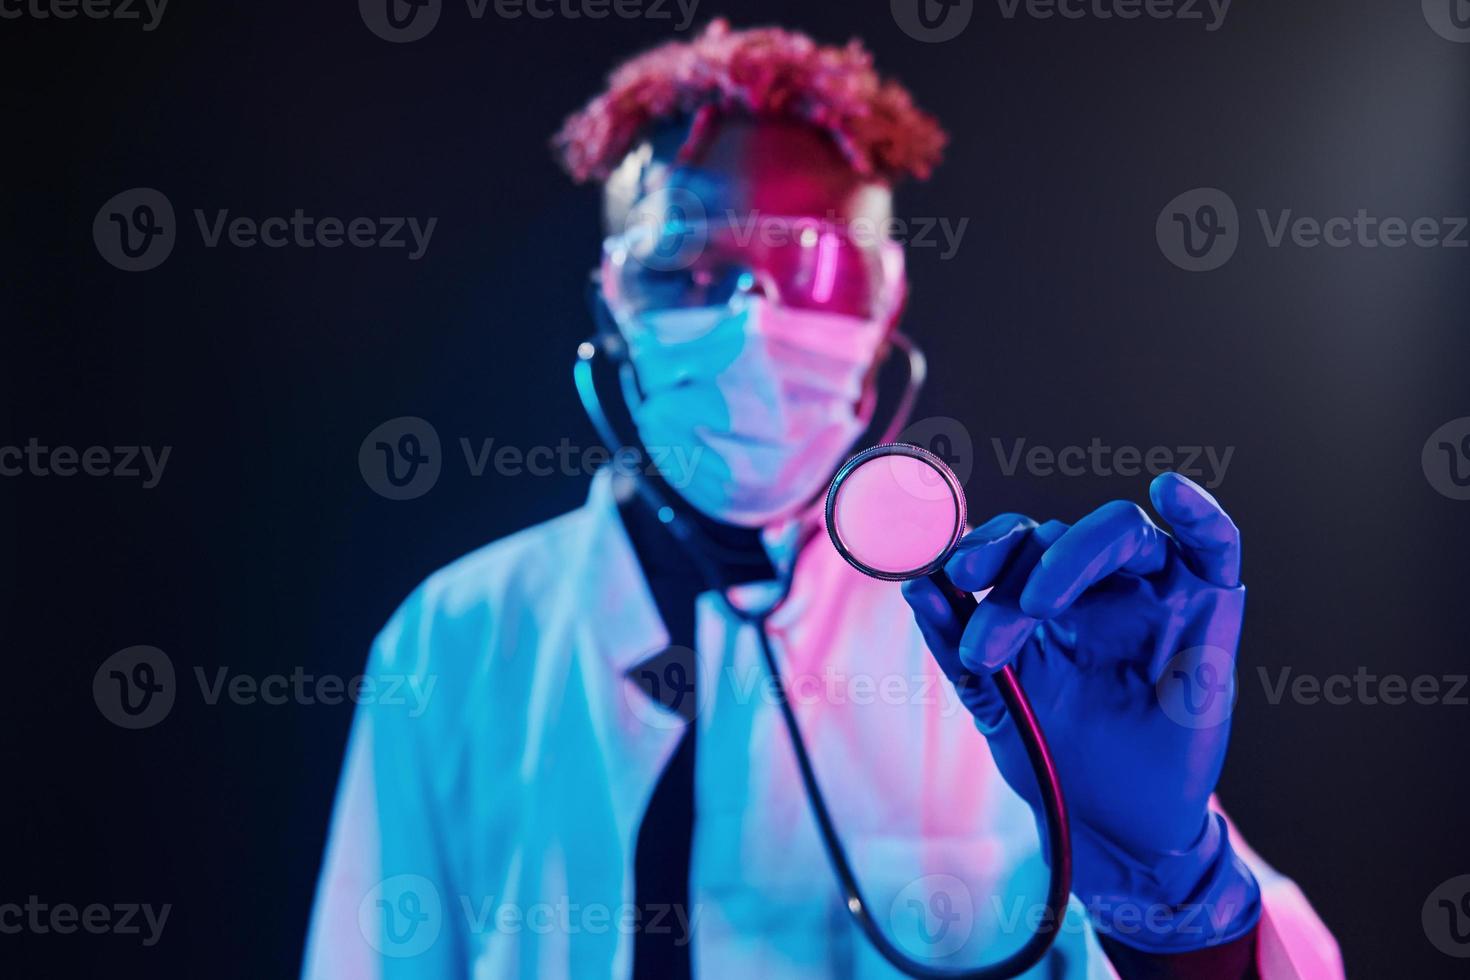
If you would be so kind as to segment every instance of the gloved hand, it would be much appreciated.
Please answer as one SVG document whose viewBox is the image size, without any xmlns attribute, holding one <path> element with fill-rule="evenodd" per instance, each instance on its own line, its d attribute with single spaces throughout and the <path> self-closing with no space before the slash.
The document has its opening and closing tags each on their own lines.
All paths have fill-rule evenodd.
<svg viewBox="0 0 1470 980">
<path fill-rule="evenodd" d="M 1004 779 L 1042 816 L 1036 781 L 1017 733 L 988 674 L 1010 662 L 1036 711 L 1056 763 L 1069 810 L 1074 852 L 1073 888 L 1100 932 L 1148 952 L 1175 953 L 1231 941 L 1251 931 L 1260 915 L 1259 887 L 1231 848 L 1223 820 L 1207 808 L 1224 761 L 1234 696 L 1234 662 L 1243 611 L 1239 535 L 1234 523 L 1207 492 L 1178 474 L 1165 473 L 1149 487 L 1153 506 L 1174 531 L 1171 537 L 1130 501 L 1109 502 L 1071 526 L 1006 513 L 967 533 L 945 567 L 951 580 L 966 591 L 991 590 L 962 631 L 938 587 L 923 577 L 903 586 L 929 647 L 985 734 Z"/>
</svg>

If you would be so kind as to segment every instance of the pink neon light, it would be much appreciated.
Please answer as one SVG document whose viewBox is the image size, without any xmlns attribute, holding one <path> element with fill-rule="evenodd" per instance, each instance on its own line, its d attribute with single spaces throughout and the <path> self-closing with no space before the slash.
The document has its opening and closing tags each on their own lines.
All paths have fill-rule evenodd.
<svg viewBox="0 0 1470 980">
<path fill-rule="evenodd" d="M 816 278 L 813 289 L 813 298 L 818 303 L 825 303 L 830 300 L 835 280 L 837 260 L 836 251 L 837 246 L 836 237 L 833 233 L 827 231 L 820 234 L 818 244 Z"/>
<path fill-rule="evenodd" d="M 956 506 L 948 487 L 928 463 L 907 455 L 876 456 L 849 474 L 838 489 L 832 512 L 838 537 L 855 559 L 880 572 L 897 574 L 921 568 L 940 556 L 955 534 Z"/>
</svg>

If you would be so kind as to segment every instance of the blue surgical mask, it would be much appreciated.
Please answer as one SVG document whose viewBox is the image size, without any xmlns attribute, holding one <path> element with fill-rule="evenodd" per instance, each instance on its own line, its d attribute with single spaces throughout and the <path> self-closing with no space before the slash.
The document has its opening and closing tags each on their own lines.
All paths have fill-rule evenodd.
<svg viewBox="0 0 1470 980">
<path fill-rule="evenodd" d="M 779 307 L 756 295 L 729 306 L 644 311 L 620 319 L 638 385 L 627 392 L 631 413 L 642 440 L 656 460 L 679 460 L 680 466 L 662 465 L 664 479 L 699 511 L 725 523 L 759 528 L 792 516 L 819 493 L 865 428 L 873 406 L 867 380 L 887 333 L 887 323 L 826 312 Z"/>
</svg>

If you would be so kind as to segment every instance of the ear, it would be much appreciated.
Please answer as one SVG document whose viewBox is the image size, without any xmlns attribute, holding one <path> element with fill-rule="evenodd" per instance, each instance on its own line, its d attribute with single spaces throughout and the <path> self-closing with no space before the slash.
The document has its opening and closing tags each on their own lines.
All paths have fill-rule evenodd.
<svg viewBox="0 0 1470 980">
<path fill-rule="evenodd" d="M 585 292 L 585 299 L 595 327 L 593 341 L 607 358 L 613 363 L 620 364 L 626 360 L 627 354 L 623 333 L 617 323 L 604 290 L 604 283 L 608 281 L 601 271 L 594 270 L 589 274 Z"/>
<path fill-rule="evenodd" d="M 888 299 L 889 307 L 885 329 L 885 336 L 892 336 L 906 309 L 908 297 L 908 284 L 906 270 L 906 258 L 903 246 L 897 242 L 889 240 L 883 243 L 880 258 L 885 281 L 892 283 L 893 295 Z"/>
<path fill-rule="evenodd" d="M 889 337 L 897 331 L 897 327 L 906 311 L 909 294 L 906 275 L 901 272 L 895 287 L 896 291 L 892 311 L 885 326 L 885 337 Z"/>
<path fill-rule="evenodd" d="M 621 302 L 621 298 L 618 286 L 618 279 L 614 269 L 612 259 L 605 246 L 602 252 L 599 268 L 593 273 L 593 282 L 599 296 L 604 302 L 610 313 L 612 306 Z"/>
<path fill-rule="evenodd" d="M 894 244 L 895 251 L 884 255 L 884 263 L 893 284 L 893 291 L 884 325 L 884 338 L 873 364 L 864 383 L 865 389 L 873 388 L 879 368 L 889 355 L 893 344 L 892 339 L 906 311 L 909 293 L 902 248 Z"/>
</svg>

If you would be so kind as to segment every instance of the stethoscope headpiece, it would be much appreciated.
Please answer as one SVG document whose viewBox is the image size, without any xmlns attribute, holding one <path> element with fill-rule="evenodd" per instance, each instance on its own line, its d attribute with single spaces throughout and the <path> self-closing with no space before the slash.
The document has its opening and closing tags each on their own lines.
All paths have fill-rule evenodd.
<svg viewBox="0 0 1470 980">
<path fill-rule="evenodd" d="M 830 537 L 841 557 L 864 574 L 886 581 L 901 581 L 928 575 L 942 568 L 965 532 L 966 504 L 960 480 L 937 455 L 914 445 L 894 443 L 875 446 L 854 456 L 836 474 L 826 497 L 825 522 Z"/>
</svg>

